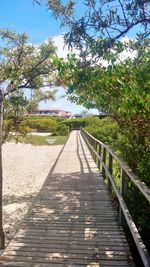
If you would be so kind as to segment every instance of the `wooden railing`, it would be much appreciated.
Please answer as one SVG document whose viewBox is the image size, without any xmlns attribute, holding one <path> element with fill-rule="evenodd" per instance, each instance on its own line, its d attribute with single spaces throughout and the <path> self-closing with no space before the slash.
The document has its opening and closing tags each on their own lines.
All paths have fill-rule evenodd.
<svg viewBox="0 0 150 267">
<path fill-rule="evenodd" d="M 150 191 L 146 185 L 138 179 L 138 178 L 128 166 L 105 144 L 95 138 L 82 128 L 81 129 L 81 133 L 88 146 L 93 158 L 102 174 L 103 178 L 107 180 L 108 188 L 111 193 L 112 189 L 117 197 L 119 205 L 119 221 L 122 225 L 126 222 L 133 238 L 138 251 L 144 266 L 149 267 L 150 265 L 150 258 L 147 250 L 143 242 L 136 226 L 132 218 L 126 203 L 125 202 L 124 198 L 126 194 L 127 190 L 127 184 L 129 180 L 134 184 L 136 188 L 140 191 L 147 201 L 148 205 L 150 202 Z M 113 171 L 114 161 L 116 161 L 120 168 L 120 185 L 118 186 L 116 185 L 115 180 L 113 176 Z"/>
</svg>

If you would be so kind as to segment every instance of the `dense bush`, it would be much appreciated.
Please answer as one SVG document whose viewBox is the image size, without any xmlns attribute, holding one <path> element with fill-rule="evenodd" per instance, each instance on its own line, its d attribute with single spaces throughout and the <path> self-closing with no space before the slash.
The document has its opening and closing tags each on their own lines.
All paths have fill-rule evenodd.
<svg viewBox="0 0 150 267">
<path fill-rule="evenodd" d="M 53 135 L 57 136 L 61 135 L 59 136 L 67 136 L 69 133 L 69 126 L 66 125 L 62 123 L 59 123 L 59 124 L 53 133 Z"/>
<path fill-rule="evenodd" d="M 59 122 L 59 123 L 69 119 L 65 118 L 62 117 L 57 116 L 55 116 L 57 117 L 53 117 L 51 118 L 57 122 Z"/>
<path fill-rule="evenodd" d="M 27 126 L 28 126 L 32 129 L 37 129 L 37 131 L 43 131 L 54 132 L 58 126 L 58 122 L 57 121 L 47 117 L 30 117 L 27 122 Z"/>
<path fill-rule="evenodd" d="M 117 123 L 115 122 L 111 122 L 113 121 L 109 118 L 95 120 L 95 118 L 94 117 L 92 121 L 91 119 L 90 125 L 89 123 L 85 128 L 89 133 L 102 142 L 107 144 L 113 148 L 116 148 L 117 144 L 118 146 L 119 132 L 119 128 Z"/>
<path fill-rule="evenodd" d="M 80 129 L 80 127 L 84 127 L 91 124 L 93 121 L 96 125 L 98 123 L 99 119 L 100 118 L 88 117 L 86 118 L 78 118 L 70 119 L 63 121 L 64 124 L 68 126 L 69 126 L 70 130 L 75 129 Z"/>
<path fill-rule="evenodd" d="M 2 141 L 3 143 L 7 141 L 13 141 L 11 140 L 18 141 L 21 135 L 23 137 L 25 136 L 32 131 L 31 130 L 26 124 L 26 122 L 25 118 L 20 118 L 23 120 L 17 120 L 16 126 L 14 123 L 14 119 L 12 118 L 6 119 L 6 117 L 3 121 L 3 130 Z"/>
</svg>

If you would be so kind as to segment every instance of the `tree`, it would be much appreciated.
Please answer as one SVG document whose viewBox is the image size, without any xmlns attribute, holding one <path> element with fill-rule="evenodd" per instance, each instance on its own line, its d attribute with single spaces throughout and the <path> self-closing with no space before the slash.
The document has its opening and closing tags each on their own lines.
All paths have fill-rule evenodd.
<svg viewBox="0 0 150 267">
<path fill-rule="evenodd" d="M 4 143 L 7 139 L 7 141 L 12 138 L 12 137 L 16 139 L 17 136 L 15 135 L 19 134 L 26 135 L 29 130 L 25 125 L 24 123 L 27 115 L 26 108 L 28 102 L 26 98 L 24 98 L 23 92 L 18 93 L 13 92 L 10 96 L 5 98 L 4 100 L 3 107 L 3 124 L 2 139 L 2 143 Z M 13 136 L 12 134 L 13 131 Z"/>
<path fill-rule="evenodd" d="M 20 90 L 25 89 L 32 89 L 36 90 L 44 87 L 51 86 L 55 83 L 55 68 L 53 62 L 53 58 L 55 57 L 55 53 L 56 49 L 53 43 L 50 39 L 45 43 L 38 46 L 33 45 L 28 43 L 28 37 L 24 34 L 17 34 L 11 31 L 2 29 L 0 32 L 0 37 L 3 42 L 0 48 L 0 249 L 4 248 L 4 235 L 2 223 L 2 132 L 3 110 L 3 106 L 4 100 L 12 101 L 13 105 L 20 108 L 17 101 L 20 101 L 21 107 L 23 109 L 25 103 L 20 94 Z M 51 96 L 53 96 L 55 92 L 51 92 Z M 14 112 L 19 112 L 19 110 L 15 110 Z M 10 95 L 13 94 L 13 97 Z"/>
<path fill-rule="evenodd" d="M 132 153 L 127 147 L 128 154 L 124 157 L 129 160 L 130 166 L 148 183 L 146 172 L 140 171 L 144 167 L 139 167 L 140 158 L 148 158 L 149 144 L 149 134 L 148 130 L 149 126 L 149 83 L 150 79 L 149 74 L 149 58 L 150 54 L 149 49 L 150 41 L 149 37 L 150 33 L 150 1 L 140 0 L 130 0 L 126 1 L 118 0 L 101 0 L 103 1 L 88 0 L 84 1 L 85 5 L 85 14 L 79 19 L 74 15 L 75 3 L 69 0 L 67 5 L 63 5 L 63 1 L 48 1 L 47 2 L 49 8 L 54 16 L 62 21 L 60 22 L 69 28 L 69 32 L 64 36 L 67 44 L 76 48 L 81 52 L 78 58 L 73 55 L 68 57 L 68 61 L 59 60 L 58 67 L 60 78 L 60 82 L 67 87 L 68 96 L 71 101 L 83 105 L 87 108 L 96 108 L 100 111 L 108 112 L 119 124 L 121 128 L 126 134 L 129 141 L 132 145 Z M 129 56 L 122 63 L 120 55 L 123 51 L 129 52 Z M 134 38 L 122 43 L 121 38 L 131 33 Z M 135 51 L 135 58 L 130 59 L 131 53 Z M 134 155 L 136 153 L 139 158 L 136 163 Z M 105 65 L 101 59 L 105 59 Z"/>
<path fill-rule="evenodd" d="M 9 141 L 7 140 L 13 139 L 18 140 L 18 136 L 22 135 L 23 136 L 30 132 L 30 131 L 29 127 L 25 126 L 29 116 L 34 113 L 38 110 L 38 106 L 41 101 L 54 100 L 55 100 L 54 91 L 55 93 L 54 89 L 52 92 L 47 90 L 46 91 L 42 91 L 42 89 L 31 89 L 32 93 L 31 94 L 31 98 L 27 97 L 22 90 L 19 92 L 12 92 L 10 96 L 5 97 L 4 101 L 3 110 L 4 117 L 3 122 L 3 131 L 2 142 Z"/>
<path fill-rule="evenodd" d="M 32 114 L 33 112 L 37 111 L 38 107 L 38 105 L 41 101 L 45 101 L 46 102 L 48 100 L 55 100 L 55 96 L 56 90 L 50 91 L 49 90 L 43 91 L 39 89 L 37 90 L 31 90 L 34 92 L 31 92 L 31 98 L 28 102 L 27 107 L 26 106 L 28 114 Z"/>
<path fill-rule="evenodd" d="M 147 174 L 149 170 L 149 165 L 145 166 L 148 158 L 150 145 L 149 134 L 150 125 L 149 122 L 149 112 L 150 104 L 149 106 L 150 92 L 150 61 L 149 63 L 150 51 L 148 47 L 139 57 L 138 53 L 137 56 L 134 60 L 128 59 L 121 63 L 105 66 L 79 66 L 78 61 L 74 56 L 69 56 L 67 61 L 59 60 L 58 63 L 59 76 L 60 83 L 65 84 L 68 96 L 71 101 L 81 104 L 87 108 L 96 108 L 100 111 L 105 111 L 117 122 L 121 130 L 128 140 L 129 146 L 125 146 L 123 150 L 123 155 L 124 157 L 132 168 L 141 178 L 144 181 L 148 184 L 149 182 Z"/>
<path fill-rule="evenodd" d="M 83 12 L 80 18 L 77 16 L 77 12 L 75 12 L 77 7 L 78 1 L 74 1 L 70 0 L 66 5 L 62 1 L 58 0 L 47 0 L 47 5 L 49 9 L 55 17 L 61 21 L 62 26 L 66 26 L 70 29 L 64 36 L 65 41 L 69 46 L 74 47 L 80 51 L 80 57 L 83 63 L 90 64 L 96 61 L 99 61 L 99 57 L 108 58 L 112 48 L 118 51 L 123 51 L 124 47 L 123 43 L 121 42 L 121 38 L 130 34 L 137 40 L 137 43 L 142 43 L 145 38 L 148 38 L 150 34 L 150 1 L 146 0 L 129 0 L 125 1 L 121 0 L 104 0 L 100 1 L 92 0 L 85 0 L 83 4 Z M 38 0 L 39 4 L 42 1 Z"/>
</svg>

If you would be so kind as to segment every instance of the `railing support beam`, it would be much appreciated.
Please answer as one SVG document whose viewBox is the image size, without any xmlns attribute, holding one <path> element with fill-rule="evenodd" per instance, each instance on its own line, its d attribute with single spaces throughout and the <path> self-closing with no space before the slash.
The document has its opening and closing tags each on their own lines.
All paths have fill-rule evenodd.
<svg viewBox="0 0 150 267">
<path fill-rule="evenodd" d="M 106 149 L 107 148 L 103 147 L 103 159 L 102 160 L 105 165 L 106 163 Z M 106 178 L 106 174 L 104 166 L 102 166 L 102 175 L 105 180 Z"/>
<path fill-rule="evenodd" d="M 101 144 L 98 144 L 98 155 L 101 159 Z M 99 158 L 98 159 L 98 168 L 100 171 L 101 167 L 101 162 Z"/>
<path fill-rule="evenodd" d="M 120 189 L 120 193 L 124 199 L 125 195 L 126 197 L 127 187 L 127 180 L 125 171 L 121 168 L 121 178 Z M 119 205 L 119 223 L 124 226 L 126 225 L 126 221 L 124 215 L 122 211 L 121 205 Z"/>
<path fill-rule="evenodd" d="M 113 158 L 111 154 L 109 152 L 109 166 L 108 166 L 110 174 L 112 175 L 113 169 Z M 112 190 L 112 185 L 110 180 L 108 176 L 108 187 L 110 194 Z"/>
</svg>

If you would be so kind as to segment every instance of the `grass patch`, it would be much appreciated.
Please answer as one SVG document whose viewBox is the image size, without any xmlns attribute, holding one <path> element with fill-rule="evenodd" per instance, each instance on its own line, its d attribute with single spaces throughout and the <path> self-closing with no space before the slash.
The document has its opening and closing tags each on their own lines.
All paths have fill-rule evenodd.
<svg viewBox="0 0 150 267">
<path fill-rule="evenodd" d="M 66 143 L 68 136 L 52 136 L 54 137 L 50 137 L 56 139 L 55 143 L 52 145 L 61 145 Z"/>
<path fill-rule="evenodd" d="M 52 145 L 62 145 L 66 143 L 68 136 L 39 136 L 29 135 L 25 137 L 19 137 L 19 140 L 18 141 L 22 143 L 31 144 L 36 146 L 37 145 L 41 146 L 42 145 L 50 145 L 47 140 L 48 139 L 52 139 L 50 140 L 54 139 L 55 141 Z"/>
</svg>

